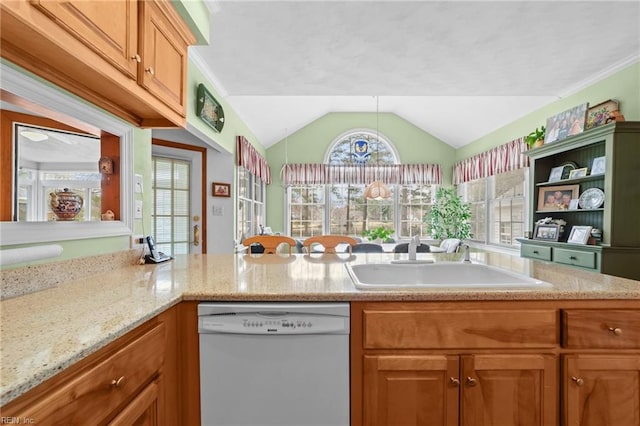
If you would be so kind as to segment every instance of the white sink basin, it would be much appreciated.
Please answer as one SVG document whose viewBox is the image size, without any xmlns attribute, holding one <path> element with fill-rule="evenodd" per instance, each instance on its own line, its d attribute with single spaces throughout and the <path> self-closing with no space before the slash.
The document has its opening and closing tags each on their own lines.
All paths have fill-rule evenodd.
<svg viewBox="0 0 640 426">
<path fill-rule="evenodd" d="M 454 262 L 440 262 L 431 264 L 420 263 L 412 264 L 391 264 L 387 263 L 346 265 L 348 271 L 356 287 L 363 289 L 435 288 L 494 287 L 514 287 L 518 288 L 551 286 L 551 284 L 519 274 L 494 267 L 481 264 Z"/>
</svg>

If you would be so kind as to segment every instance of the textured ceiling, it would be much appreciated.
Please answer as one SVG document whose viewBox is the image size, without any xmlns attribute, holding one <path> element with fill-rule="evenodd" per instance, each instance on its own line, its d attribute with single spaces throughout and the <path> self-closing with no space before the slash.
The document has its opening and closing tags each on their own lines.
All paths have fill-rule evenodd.
<svg viewBox="0 0 640 426">
<path fill-rule="evenodd" d="M 374 112 L 378 95 L 380 112 L 393 112 L 454 147 L 460 147 L 542 106 L 569 94 L 640 58 L 640 1 L 466 1 L 215 1 L 207 1 L 211 14 L 210 46 L 192 46 L 190 53 L 195 62 L 205 67 L 221 93 L 266 148 L 327 113 L 345 111 Z"/>
</svg>

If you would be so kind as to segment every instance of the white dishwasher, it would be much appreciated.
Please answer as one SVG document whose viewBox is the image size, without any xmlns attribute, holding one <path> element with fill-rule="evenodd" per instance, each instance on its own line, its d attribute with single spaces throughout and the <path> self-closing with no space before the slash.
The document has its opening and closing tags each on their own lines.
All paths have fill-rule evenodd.
<svg viewBox="0 0 640 426">
<path fill-rule="evenodd" d="M 198 305 L 200 352 L 201 403 L 202 426 L 349 426 L 349 352 L 350 312 L 348 303 L 202 303 Z"/>
</svg>

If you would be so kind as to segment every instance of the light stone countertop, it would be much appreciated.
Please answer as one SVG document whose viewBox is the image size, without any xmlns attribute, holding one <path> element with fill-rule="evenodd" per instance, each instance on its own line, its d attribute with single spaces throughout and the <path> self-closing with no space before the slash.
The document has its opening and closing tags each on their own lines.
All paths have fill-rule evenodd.
<svg viewBox="0 0 640 426">
<path fill-rule="evenodd" d="M 178 256 L 172 261 L 155 265 L 129 266 L 98 274 L 90 278 L 70 280 L 52 288 L 0 302 L 0 363 L 0 406 L 8 402 L 172 306 L 183 300 L 252 301 L 344 301 L 361 300 L 434 301 L 443 300 L 538 300 L 615 299 L 636 299 L 640 310 L 640 282 L 599 274 L 498 253 L 474 252 L 471 257 L 472 261 L 497 266 L 552 283 L 552 287 L 529 289 L 482 288 L 478 289 L 413 289 L 393 291 L 362 291 L 355 288 L 345 268 L 345 255 L 295 255 L 289 259 L 278 255 L 254 256 L 243 254 Z M 352 254 L 351 263 L 386 262 L 405 255 L 391 254 Z M 438 261 L 460 261 L 460 255 L 418 253 L 419 258 L 432 258 Z"/>
</svg>

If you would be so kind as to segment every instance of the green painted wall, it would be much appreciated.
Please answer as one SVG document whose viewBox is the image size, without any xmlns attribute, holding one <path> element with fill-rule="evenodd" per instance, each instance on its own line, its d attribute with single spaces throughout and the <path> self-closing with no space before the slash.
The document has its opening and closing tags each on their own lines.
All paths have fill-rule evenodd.
<svg viewBox="0 0 640 426">
<path fill-rule="evenodd" d="M 220 96 L 216 88 L 200 69 L 190 60 L 188 64 L 187 87 L 187 122 L 215 142 L 220 146 L 230 153 L 235 153 L 236 136 L 241 135 L 246 137 L 256 148 L 260 152 L 264 155 L 266 152 L 253 133 L 240 118 L 231 107 L 225 99 Z M 197 98 L 196 100 L 197 86 L 202 82 L 207 89 L 221 105 L 223 109 L 225 117 L 225 121 L 222 131 L 218 133 L 196 115 Z"/>
<path fill-rule="evenodd" d="M 178 13 L 189 27 L 196 38 L 196 44 L 201 45 L 208 45 L 210 41 L 210 13 L 205 3 L 200 0 L 172 0 L 172 3 Z"/>
<path fill-rule="evenodd" d="M 267 225 L 277 232 L 285 231 L 284 215 L 285 193 L 279 172 L 285 162 L 285 154 L 289 163 L 322 163 L 331 143 L 342 134 L 353 129 L 363 129 L 376 130 L 376 113 L 329 113 L 294 133 L 267 149 L 267 158 L 272 172 L 272 184 L 267 187 Z M 381 112 L 378 119 L 378 132 L 394 145 L 403 163 L 436 163 L 442 166 L 444 184 L 451 184 L 453 163 L 455 156 L 455 149 L 394 114 Z"/>
<path fill-rule="evenodd" d="M 640 121 L 640 63 L 635 63 L 613 75 L 594 84 L 574 94 L 547 105 L 461 148 L 456 151 L 456 162 L 462 160 L 499 145 L 528 134 L 537 127 L 545 124 L 547 118 L 587 101 L 591 105 L 595 105 L 610 99 L 617 99 L 620 103 L 620 109 L 627 121 Z"/>
</svg>

